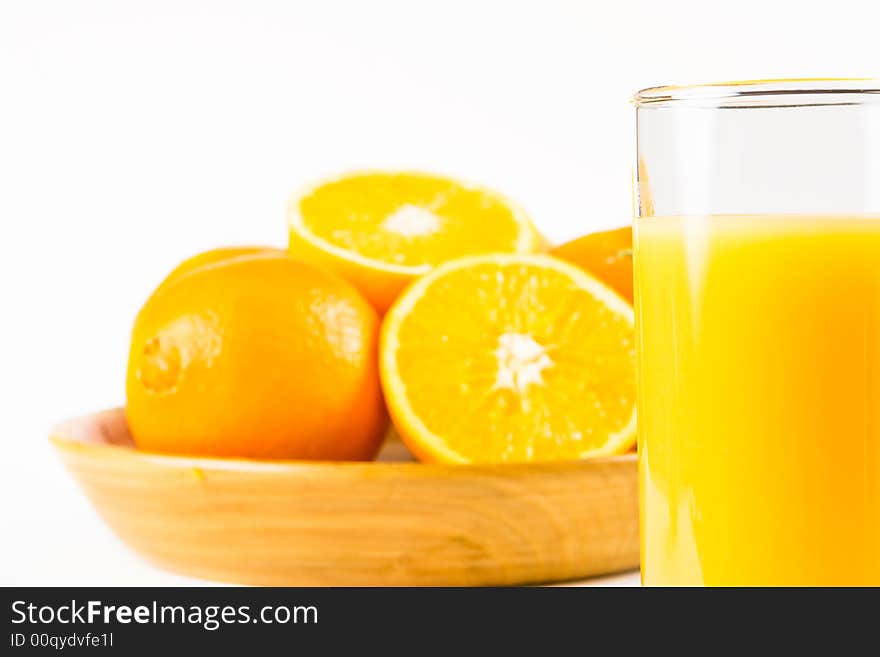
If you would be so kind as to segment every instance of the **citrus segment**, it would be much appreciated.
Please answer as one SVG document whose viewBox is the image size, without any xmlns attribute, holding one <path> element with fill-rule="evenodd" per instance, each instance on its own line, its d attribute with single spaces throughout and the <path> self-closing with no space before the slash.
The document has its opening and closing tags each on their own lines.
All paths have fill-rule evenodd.
<svg viewBox="0 0 880 657">
<path fill-rule="evenodd" d="M 387 314 L 382 329 L 380 370 L 386 399 L 396 427 L 411 450 L 423 460 L 476 463 L 545 461 L 621 453 L 631 448 L 635 440 L 635 391 L 633 310 L 619 295 L 579 268 L 550 256 L 498 254 L 470 257 L 446 263 L 410 286 Z"/>
</svg>

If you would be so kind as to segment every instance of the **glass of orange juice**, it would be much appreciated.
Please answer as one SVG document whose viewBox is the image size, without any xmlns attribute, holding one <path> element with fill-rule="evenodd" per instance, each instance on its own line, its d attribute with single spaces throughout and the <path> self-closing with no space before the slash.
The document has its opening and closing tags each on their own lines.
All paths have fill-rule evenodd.
<svg viewBox="0 0 880 657">
<path fill-rule="evenodd" d="M 642 560 L 642 580 L 645 585 L 880 585 L 880 83 L 870 80 L 808 79 L 646 89 L 636 96 L 638 153 L 634 237 Z"/>
</svg>

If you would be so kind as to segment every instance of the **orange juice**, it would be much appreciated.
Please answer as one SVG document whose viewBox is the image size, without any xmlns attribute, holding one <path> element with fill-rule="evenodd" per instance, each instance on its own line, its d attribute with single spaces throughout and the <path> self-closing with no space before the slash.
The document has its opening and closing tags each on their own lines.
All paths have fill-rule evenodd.
<svg viewBox="0 0 880 657">
<path fill-rule="evenodd" d="M 880 216 L 719 215 L 706 217 L 646 217 L 638 220 L 635 235 L 635 292 L 639 343 L 639 431 L 643 584 L 652 585 L 880 585 Z"/>
</svg>

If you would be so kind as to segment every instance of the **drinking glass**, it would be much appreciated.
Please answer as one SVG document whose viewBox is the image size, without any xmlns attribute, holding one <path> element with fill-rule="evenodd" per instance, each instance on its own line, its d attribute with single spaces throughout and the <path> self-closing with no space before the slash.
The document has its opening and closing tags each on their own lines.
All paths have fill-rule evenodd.
<svg viewBox="0 0 880 657">
<path fill-rule="evenodd" d="M 650 88 L 636 95 L 637 157 L 635 188 L 634 261 L 637 338 L 642 580 L 645 585 L 880 585 L 880 83 L 870 80 L 811 79 Z"/>
</svg>

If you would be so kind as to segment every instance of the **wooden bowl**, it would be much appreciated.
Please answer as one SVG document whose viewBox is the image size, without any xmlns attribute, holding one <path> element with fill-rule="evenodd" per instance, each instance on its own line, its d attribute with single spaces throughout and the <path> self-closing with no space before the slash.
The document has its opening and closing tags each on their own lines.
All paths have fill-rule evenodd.
<svg viewBox="0 0 880 657">
<path fill-rule="evenodd" d="M 301 586 L 452 586 L 524 584 L 580 578 L 634 568 L 639 562 L 636 456 L 632 455 L 580 462 L 488 466 L 430 465 L 413 462 L 401 444 L 392 442 L 374 463 L 331 463 L 174 457 L 135 450 L 121 408 L 66 421 L 54 429 L 51 437 L 64 462 L 108 525 L 132 548 L 157 565 L 187 575 L 236 583 Z"/>
</svg>

